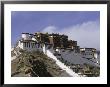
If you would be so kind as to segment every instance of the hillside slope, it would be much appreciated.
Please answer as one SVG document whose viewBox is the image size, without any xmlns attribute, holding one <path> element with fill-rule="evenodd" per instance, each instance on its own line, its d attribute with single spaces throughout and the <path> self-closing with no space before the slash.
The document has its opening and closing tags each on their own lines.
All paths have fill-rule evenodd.
<svg viewBox="0 0 110 87">
<path fill-rule="evenodd" d="M 29 77 L 27 76 L 32 77 L 69 77 L 71 76 L 67 74 L 66 71 L 62 70 L 55 62 L 55 61 L 48 57 L 44 54 L 41 52 L 37 51 L 29 52 L 21 50 L 20 49 L 20 53 L 19 56 L 18 54 L 16 58 L 11 61 L 11 76 L 16 77 Z"/>
</svg>

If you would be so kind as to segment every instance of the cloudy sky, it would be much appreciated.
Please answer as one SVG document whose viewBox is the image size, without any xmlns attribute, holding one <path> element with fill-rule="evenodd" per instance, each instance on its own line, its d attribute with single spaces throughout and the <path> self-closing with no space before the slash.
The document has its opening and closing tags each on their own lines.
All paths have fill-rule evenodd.
<svg viewBox="0 0 110 87">
<path fill-rule="evenodd" d="M 68 35 L 69 39 L 75 40 L 77 41 L 79 46 L 82 47 L 86 47 L 95 48 L 99 50 L 100 48 L 100 12 L 96 11 L 58 11 L 49 11 L 51 12 L 45 11 L 33 11 L 35 12 L 30 11 L 26 12 L 27 11 L 12 11 L 11 16 L 11 28 L 12 36 L 11 34 L 12 44 L 15 44 L 16 40 L 18 40 L 21 35 L 22 32 L 30 32 L 28 33 L 43 32 L 56 33 Z"/>
</svg>

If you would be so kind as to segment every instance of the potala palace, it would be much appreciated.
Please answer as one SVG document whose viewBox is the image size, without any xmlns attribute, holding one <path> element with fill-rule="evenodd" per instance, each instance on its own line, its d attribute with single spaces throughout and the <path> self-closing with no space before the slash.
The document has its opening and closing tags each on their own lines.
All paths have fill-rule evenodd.
<svg viewBox="0 0 110 87">
<path fill-rule="evenodd" d="M 22 33 L 21 37 L 20 38 L 17 42 L 16 46 L 13 48 L 18 48 L 28 52 L 37 52 L 37 51 L 41 52 L 46 55 L 50 58 L 55 61 L 58 66 L 63 70 L 67 72 L 69 76 L 77 77 L 81 77 L 85 75 L 79 75 L 79 74 L 74 72 L 74 68 L 76 71 L 78 67 L 76 67 L 76 65 L 80 65 L 80 70 L 81 68 L 84 72 L 83 68 L 84 69 L 83 65 L 86 64 L 88 64 L 95 67 L 99 67 L 100 69 L 100 55 L 99 51 L 98 51 L 94 48 L 79 48 L 81 47 L 77 45 L 77 41 L 72 40 L 68 40 L 68 36 L 64 35 L 57 34 L 53 33 L 52 34 L 44 33 L 42 33 L 38 32 L 34 34 L 26 33 Z M 14 51 L 15 55 L 20 54 L 20 52 L 18 51 Z M 14 56 L 13 55 L 12 60 L 18 57 Z"/>
<path fill-rule="evenodd" d="M 18 42 L 17 47 L 18 47 L 24 50 L 30 51 L 34 51 L 38 50 L 44 52 L 44 54 L 48 55 L 49 57 L 53 57 L 48 54 L 50 53 L 54 54 L 52 55 L 54 56 L 58 59 L 63 59 L 67 61 L 68 62 L 75 64 L 82 64 L 86 63 L 94 66 L 98 66 L 99 68 L 100 62 L 100 56 L 96 49 L 94 48 L 80 48 L 80 46 L 77 46 L 77 41 L 69 40 L 68 41 L 68 37 L 69 36 L 56 34 L 52 33 L 53 34 L 44 33 L 46 34 L 38 32 L 34 34 L 24 33 L 22 33 L 21 38 Z"/>
</svg>

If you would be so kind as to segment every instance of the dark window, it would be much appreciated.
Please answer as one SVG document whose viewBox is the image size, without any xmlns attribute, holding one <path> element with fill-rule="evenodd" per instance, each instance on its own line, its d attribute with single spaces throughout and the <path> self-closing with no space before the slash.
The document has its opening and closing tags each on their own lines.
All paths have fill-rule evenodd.
<svg viewBox="0 0 110 87">
<path fill-rule="evenodd" d="M 27 49 L 28 47 L 28 41 L 27 43 Z"/>
<path fill-rule="evenodd" d="M 31 43 L 31 47 L 33 48 L 33 43 Z"/>
<path fill-rule="evenodd" d="M 24 44 L 24 47 L 26 47 L 25 41 L 23 44 Z"/>
<path fill-rule="evenodd" d="M 29 44 L 29 49 L 30 47 L 30 42 Z"/>
</svg>

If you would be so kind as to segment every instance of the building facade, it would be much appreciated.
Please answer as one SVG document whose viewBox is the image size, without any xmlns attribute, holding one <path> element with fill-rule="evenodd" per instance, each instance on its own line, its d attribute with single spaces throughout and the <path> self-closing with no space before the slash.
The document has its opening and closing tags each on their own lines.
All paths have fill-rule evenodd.
<svg viewBox="0 0 110 87">
<path fill-rule="evenodd" d="M 99 66 L 100 62 L 100 54 L 99 56 L 95 48 L 79 48 L 81 47 L 77 45 L 77 41 L 72 40 L 68 40 L 68 36 L 64 35 L 54 34 L 55 33 L 49 34 L 47 33 L 45 34 L 38 32 L 34 34 L 24 33 L 22 33 L 21 38 L 18 42 L 17 47 L 18 47 L 24 50 L 31 51 L 35 51 L 39 50 L 40 51 L 45 53 L 43 54 L 47 54 L 47 51 L 49 51 L 56 55 L 57 58 L 64 58 L 62 59 L 66 60 L 71 63 L 79 64 L 88 63 L 92 65 L 94 64 L 98 66 Z"/>
<path fill-rule="evenodd" d="M 98 55 L 95 48 L 80 48 L 80 51 L 83 56 L 83 58 L 91 58 L 89 59 L 93 58 L 97 58 Z"/>
</svg>

